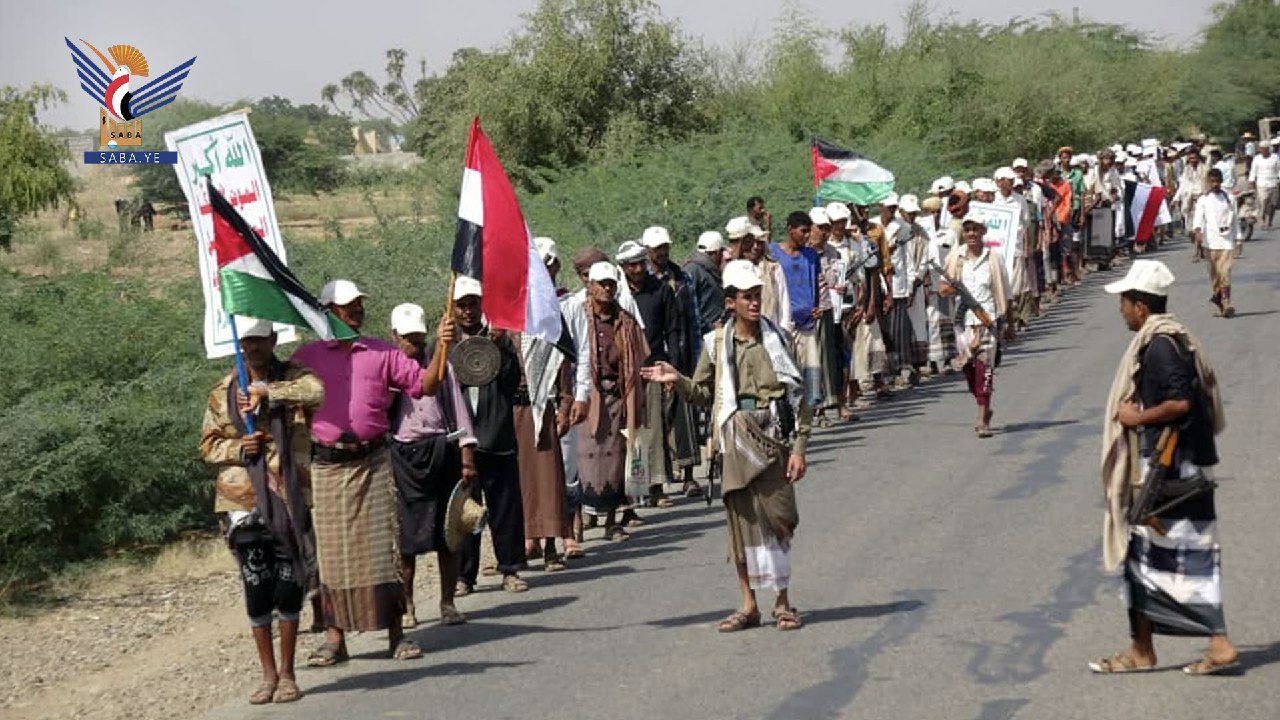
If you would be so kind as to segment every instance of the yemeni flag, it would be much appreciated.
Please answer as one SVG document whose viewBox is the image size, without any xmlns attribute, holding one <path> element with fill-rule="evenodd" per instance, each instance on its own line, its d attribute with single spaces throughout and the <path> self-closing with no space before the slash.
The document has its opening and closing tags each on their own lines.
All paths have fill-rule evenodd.
<svg viewBox="0 0 1280 720">
<path fill-rule="evenodd" d="M 865 157 L 853 151 L 835 146 L 815 136 L 812 147 L 814 183 L 818 196 L 824 199 L 862 205 L 871 205 L 879 202 L 893 192 L 895 179 L 893 174 Z"/>
<path fill-rule="evenodd" d="M 214 232 L 213 247 L 217 259 L 221 299 L 224 312 L 287 324 L 308 327 L 322 339 L 354 339 L 359 335 L 327 311 L 301 284 L 270 247 L 214 187 L 211 178 L 206 180 Z"/>
<path fill-rule="evenodd" d="M 471 277 L 482 284 L 482 310 L 492 327 L 535 335 L 553 344 L 559 339 L 562 321 L 555 289 L 548 272 L 540 258 L 522 213 L 513 187 L 477 117 L 471 126 L 459 203 L 457 230 L 451 265 L 454 273 Z"/>
<path fill-rule="evenodd" d="M 1164 187 L 1130 181 L 1125 181 L 1125 190 L 1124 201 L 1129 213 L 1127 226 L 1130 236 L 1138 243 L 1146 243 L 1153 237 L 1155 227 L 1171 223 L 1172 218 L 1165 201 L 1167 193 Z"/>
</svg>

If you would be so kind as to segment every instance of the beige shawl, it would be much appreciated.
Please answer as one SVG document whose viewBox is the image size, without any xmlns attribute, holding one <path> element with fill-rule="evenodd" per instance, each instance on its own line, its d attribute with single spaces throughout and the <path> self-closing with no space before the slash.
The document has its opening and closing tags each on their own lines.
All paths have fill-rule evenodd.
<svg viewBox="0 0 1280 720">
<path fill-rule="evenodd" d="M 1180 338 L 1182 345 L 1194 353 L 1197 374 L 1209 403 L 1213 433 L 1217 436 L 1226 426 L 1220 389 L 1212 367 L 1200 342 L 1171 314 L 1155 314 L 1138 330 L 1122 358 L 1108 396 L 1104 420 L 1102 452 L 1101 457 L 1103 486 L 1106 502 L 1103 533 L 1103 560 L 1106 571 L 1115 571 L 1121 566 L 1127 553 L 1129 536 L 1126 514 L 1132 498 L 1132 488 L 1139 483 L 1138 441 L 1135 430 L 1125 428 L 1116 420 L 1120 404 L 1135 398 L 1137 377 L 1145 351 L 1156 335 L 1165 334 Z"/>
</svg>

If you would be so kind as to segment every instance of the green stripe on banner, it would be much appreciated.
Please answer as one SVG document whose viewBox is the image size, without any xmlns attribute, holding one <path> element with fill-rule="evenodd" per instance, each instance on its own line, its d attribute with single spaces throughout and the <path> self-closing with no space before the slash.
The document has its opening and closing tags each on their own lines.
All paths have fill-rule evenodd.
<svg viewBox="0 0 1280 720">
<path fill-rule="evenodd" d="M 306 319 L 298 312 L 285 293 L 274 281 L 235 271 L 223 270 L 220 274 L 220 285 L 223 308 L 229 314 L 243 315 L 259 319 L 300 326 L 309 327 Z"/>
<path fill-rule="evenodd" d="M 817 193 L 824 199 L 830 201 L 838 201 L 860 205 L 872 205 L 878 203 L 892 193 L 894 188 L 894 182 L 855 183 L 838 181 L 821 182 Z"/>
</svg>

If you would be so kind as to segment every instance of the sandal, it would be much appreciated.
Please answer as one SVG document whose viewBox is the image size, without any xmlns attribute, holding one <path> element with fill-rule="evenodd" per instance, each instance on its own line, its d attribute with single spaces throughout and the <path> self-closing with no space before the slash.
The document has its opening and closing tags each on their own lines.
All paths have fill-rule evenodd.
<svg viewBox="0 0 1280 720">
<path fill-rule="evenodd" d="M 761 624 L 761 615 L 757 612 L 750 615 L 736 610 L 718 624 L 718 632 L 723 633 L 728 633 L 740 631 L 745 629 L 759 627 Z"/>
<path fill-rule="evenodd" d="M 675 502 L 666 496 L 657 498 L 653 503 L 653 506 L 660 509 L 668 509 L 676 506 Z"/>
<path fill-rule="evenodd" d="M 443 606 L 440 610 L 440 626 L 451 626 L 463 624 L 467 622 L 465 616 L 453 606 Z"/>
<path fill-rule="evenodd" d="M 571 542 L 573 543 L 566 542 L 565 552 L 563 556 L 564 560 L 575 559 L 585 557 L 585 551 L 578 545 L 577 541 Z"/>
<path fill-rule="evenodd" d="M 284 703 L 295 702 L 301 698 L 302 694 L 294 679 L 286 678 L 281 678 L 275 691 L 272 697 L 272 703 Z"/>
<path fill-rule="evenodd" d="M 263 680 L 258 686 L 249 699 L 249 703 L 253 705 L 261 705 L 271 703 L 273 698 L 278 684 Z"/>
<path fill-rule="evenodd" d="M 514 574 L 509 574 L 504 576 L 502 583 L 502 588 L 506 591 L 514 593 L 522 593 L 528 591 L 529 587 L 528 583 Z"/>
<path fill-rule="evenodd" d="M 403 639 L 395 648 L 390 657 L 395 660 L 409 660 L 421 658 L 423 655 L 423 651 L 413 640 Z"/>
<path fill-rule="evenodd" d="M 567 569 L 567 566 L 563 560 L 558 556 L 552 556 L 554 557 L 547 558 L 544 563 L 544 571 L 549 572 L 558 572 Z"/>
<path fill-rule="evenodd" d="M 1154 663 L 1148 666 L 1139 666 L 1135 660 L 1129 656 L 1122 653 L 1108 658 L 1101 658 L 1088 664 L 1090 669 L 1094 674 L 1114 674 L 1152 671 L 1155 667 Z"/>
<path fill-rule="evenodd" d="M 307 665 L 311 667 L 330 667 L 347 661 L 349 657 L 345 644 L 337 644 L 326 641 L 308 656 Z"/>
<path fill-rule="evenodd" d="M 1204 676 L 1217 675 L 1239 667 L 1238 657 L 1226 662 L 1219 662 L 1207 656 L 1199 660 L 1183 667 L 1184 674 L 1191 676 Z"/>
<path fill-rule="evenodd" d="M 605 535 L 608 540 L 614 542 L 619 542 L 629 540 L 631 536 L 626 530 L 619 525 L 615 525 L 606 528 Z"/>
<path fill-rule="evenodd" d="M 412 602 L 407 603 L 406 610 L 402 618 L 402 628 L 413 628 L 417 627 L 418 623 L 416 616 L 416 612 L 414 604 Z"/>
<path fill-rule="evenodd" d="M 638 527 L 646 524 L 646 521 L 641 518 L 635 511 L 636 510 L 625 510 L 619 520 L 620 525 L 628 527 Z"/>
<path fill-rule="evenodd" d="M 786 608 L 775 608 L 772 613 L 776 628 L 780 631 L 788 631 L 800 629 L 803 625 L 798 610 L 792 607 Z"/>
<path fill-rule="evenodd" d="M 704 497 L 704 489 L 698 483 L 690 481 L 686 483 L 683 491 L 686 498 L 694 499 Z"/>
<path fill-rule="evenodd" d="M 472 594 L 474 591 L 474 587 L 470 584 L 464 581 L 459 581 L 456 586 L 454 596 L 457 597 L 463 597 Z"/>
</svg>

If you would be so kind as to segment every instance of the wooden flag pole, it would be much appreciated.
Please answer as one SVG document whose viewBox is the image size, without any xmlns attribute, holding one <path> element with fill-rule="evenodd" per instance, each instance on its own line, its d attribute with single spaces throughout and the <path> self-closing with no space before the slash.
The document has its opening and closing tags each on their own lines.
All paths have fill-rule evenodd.
<svg viewBox="0 0 1280 720">
<path fill-rule="evenodd" d="M 451 319 L 453 314 L 453 298 L 455 287 L 456 277 L 456 273 L 451 272 L 451 277 L 446 298 L 446 302 L 445 319 Z M 438 370 L 438 381 L 443 382 L 444 380 L 447 368 L 447 354 L 445 360 L 439 363 Z M 442 341 L 438 341 L 437 353 L 447 353 L 449 347 Z"/>
</svg>

